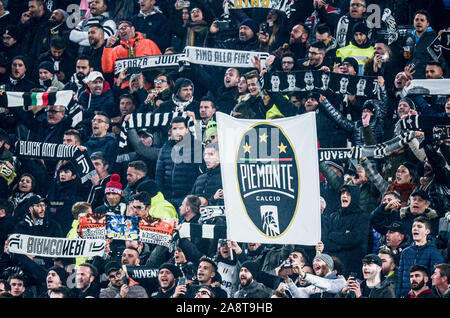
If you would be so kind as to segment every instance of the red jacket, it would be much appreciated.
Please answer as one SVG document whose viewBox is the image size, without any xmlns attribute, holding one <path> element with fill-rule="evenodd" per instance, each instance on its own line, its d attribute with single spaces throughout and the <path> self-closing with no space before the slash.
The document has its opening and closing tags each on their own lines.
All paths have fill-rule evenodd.
<svg viewBox="0 0 450 318">
<path fill-rule="evenodd" d="M 129 40 L 128 43 L 125 41 L 120 41 L 120 45 L 110 48 L 105 47 L 103 51 L 102 60 L 102 69 L 104 73 L 114 73 L 115 61 L 118 59 L 129 58 L 129 46 L 134 47 L 135 53 L 135 57 L 138 57 L 154 55 L 161 55 L 161 52 L 159 48 L 156 43 L 149 39 L 144 38 L 140 32 L 136 32 L 136 37 Z"/>
</svg>

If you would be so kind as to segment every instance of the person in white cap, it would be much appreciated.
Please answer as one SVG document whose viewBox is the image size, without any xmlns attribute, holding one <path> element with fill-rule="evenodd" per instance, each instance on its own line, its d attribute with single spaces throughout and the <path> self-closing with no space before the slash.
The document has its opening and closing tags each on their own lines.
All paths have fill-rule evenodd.
<svg viewBox="0 0 450 318">
<path fill-rule="evenodd" d="M 97 71 L 93 71 L 83 80 L 86 84 L 87 88 L 85 92 L 81 93 L 78 103 L 83 107 L 84 111 L 84 118 L 93 118 L 96 111 L 102 111 L 109 115 L 107 116 L 111 118 L 118 114 L 118 107 L 115 107 L 113 91 L 112 91 L 108 82 L 104 78 L 103 74 Z"/>
</svg>

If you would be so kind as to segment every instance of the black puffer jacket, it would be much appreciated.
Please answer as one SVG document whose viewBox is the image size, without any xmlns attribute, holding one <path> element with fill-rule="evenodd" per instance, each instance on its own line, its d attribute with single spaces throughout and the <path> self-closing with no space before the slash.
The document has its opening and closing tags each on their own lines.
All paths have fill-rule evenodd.
<svg viewBox="0 0 450 318">
<path fill-rule="evenodd" d="M 415 30 L 406 38 L 407 43 L 411 42 L 415 44 L 411 49 L 411 58 L 407 64 L 415 64 L 414 71 L 415 69 L 414 79 L 424 79 L 426 78 L 425 74 L 426 64 L 430 59 L 430 56 L 427 49 L 434 39 L 436 38 L 437 34 L 434 30 L 429 29 L 423 34 L 422 34 L 417 42 L 415 40 Z"/>
<path fill-rule="evenodd" d="M 161 149 L 156 166 L 156 182 L 162 191 L 164 197 L 176 207 L 180 205 L 185 196 L 189 194 L 196 179 L 199 173 L 198 165 L 194 160 L 195 149 L 202 149 L 194 147 L 194 143 L 198 142 L 194 138 L 190 133 L 185 136 L 181 142 L 177 143 L 171 140 L 165 143 Z M 183 158 L 182 162 L 176 163 L 172 160 L 172 153 L 178 154 L 179 158 Z M 190 150 L 190 154 L 185 152 Z M 190 148 L 188 139 L 190 139 Z"/>
<path fill-rule="evenodd" d="M 368 225 L 369 219 L 367 214 L 361 212 L 359 205 L 359 199 L 360 195 L 358 186 L 354 185 L 344 185 L 348 189 L 351 195 L 351 204 L 346 208 L 341 208 L 337 211 L 332 213 L 329 217 L 327 227 L 328 233 L 325 234 L 325 252 L 340 259 L 344 264 L 346 273 L 352 272 L 361 273 L 361 261 L 367 250 Z"/>
<path fill-rule="evenodd" d="M 211 169 L 207 169 L 206 172 L 197 177 L 195 182 L 191 191 L 192 194 L 203 197 L 207 199 L 210 205 L 215 205 L 219 202 L 213 198 L 215 193 L 218 189 L 222 189 L 222 183 L 220 165 L 215 168 Z M 223 200 L 219 200 L 223 202 Z"/>
</svg>

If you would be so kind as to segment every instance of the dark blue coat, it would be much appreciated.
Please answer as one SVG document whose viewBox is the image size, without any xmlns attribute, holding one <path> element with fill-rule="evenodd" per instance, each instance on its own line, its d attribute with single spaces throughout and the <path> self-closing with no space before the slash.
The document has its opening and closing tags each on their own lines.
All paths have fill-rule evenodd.
<svg viewBox="0 0 450 318">
<path fill-rule="evenodd" d="M 430 277 L 434 271 L 434 265 L 437 264 L 444 263 L 444 260 L 438 249 L 437 249 L 434 241 L 431 241 L 426 244 L 422 246 L 418 246 L 414 244 L 404 250 L 401 255 L 400 259 L 400 263 L 398 271 L 398 277 L 396 291 L 396 297 L 398 298 L 407 296 L 410 289 L 410 283 L 409 268 L 413 265 L 422 265 L 427 268 L 429 277 Z"/>
<path fill-rule="evenodd" d="M 158 46 L 162 53 L 170 44 L 171 37 L 169 25 L 167 17 L 158 10 L 154 9 L 156 10 L 151 14 L 146 16 L 140 13 L 132 17 L 131 21 L 137 31 L 145 35 L 146 38 L 151 40 L 155 42 Z"/>
</svg>

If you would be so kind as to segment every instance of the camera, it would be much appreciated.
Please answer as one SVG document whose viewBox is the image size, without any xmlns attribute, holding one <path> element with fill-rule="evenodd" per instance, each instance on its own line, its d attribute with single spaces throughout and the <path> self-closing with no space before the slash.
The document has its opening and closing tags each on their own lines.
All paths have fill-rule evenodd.
<svg viewBox="0 0 450 318">
<path fill-rule="evenodd" d="M 231 23 L 228 21 L 218 21 L 216 24 L 216 26 L 220 31 L 225 30 L 230 30 L 231 28 Z"/>
</svg>

